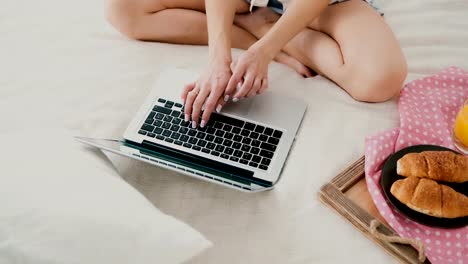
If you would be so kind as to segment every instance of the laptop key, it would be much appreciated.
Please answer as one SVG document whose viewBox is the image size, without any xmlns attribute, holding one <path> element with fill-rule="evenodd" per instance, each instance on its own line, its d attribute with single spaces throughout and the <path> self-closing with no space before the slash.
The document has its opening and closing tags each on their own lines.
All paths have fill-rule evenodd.
<svg viewBox="0 0 468 264">
<path fill-rule="evenodd" d="M 259 164 L 259 168 L 263 170 L 267 170 L 269 168 L 266 166 L 261 164 L 260 166 Z"/>
<path fill-rule="evenodd" d="M 232 126 L 227 124 L 226 123 L 223 127 L 223 130 L 227 132 L 230 132 L 232 128 Z"/>
<path fill-rule="evenodd" d="M 217 129 L 221 129 L 223 126 L 223 124 L 219 122 L 215 122 L 214 126 L 213 127 Z"/>
<path fill-rule="evenodd" d="M 171 123 L 165 122 L 164 122 L 162 126 L 164 129 L 169 129 L 171 127 Z"/>
<path fill-rule="evenodd" d="M 152 111 L 151 111 L 147 118 L 148 119 L 153 119 L 156 114 L 156 112 Z"/>
<path fill-rule="evenodd" d="M 266 165 L 266 166 L 270 165 L 271 161 L 271 160 L 267 158 L 263 158 L 261 164 Z"/>
<path fill-rule="evenodd" d="M 178 118 L 179 117 L 181 112 L 174 110 L 173 110 L 171 114 L 172 117 L 174 117 Z"/>
<path fill-rule="evenodd" d="M 262 134 L 262 135 L 259 136 L 259 140 L 265 142 L 267 141 L 268 137 L 268 136 Z"/>
<path fill-rule="evenodd" d="M 248 130 L 244 129 L 241 131 L 241 135 L 245 137 L 248 137 L 250 133 Z"/>
<path fill-rule="evenodd" d="M 174 102 L 170 101 L 167 101 L 165 105 L 165 107 L 170 108 L 174 105 Z"/>
<path fill-rule="evenodd" d="M 231 132 L 235 134 L 239 134 L 241 132 L 241 128 L 237 127 L 233 127 Z"/>
<path fill-rule="evenodd" d="M 219 137 L 223 137 L 224 135 L 224 131 L 220 130 L 217 130 L 215 134 L 215 135 Z"/>
<path fill-rule="evenodd" d="M 260 153 L 261 156 L 271 159 L 273 156 L 273 152 L 267 151 L 265 150 L 261 150 Z"/>
<path fill-rule="evenodd" d="M 208 127 L 206 132 L 209 134 L 214 134 L 216 131 L 216 129 L 212 127 Z"/>
<path fill-rule="evenodd" d="M 206 148 L 204 148 L 203 147 L 202 152 L 207 153 L 209 154 L 210 152 L 210 150 Z"/>
<path fill-rule="evenodd" d="M 269 136 L 271 136 L 272 135 L 274 130 L 270 128 L 265 128 L 265 131 L 263 133 Z"/>
<path fill-rule="evenodd" d="M 267 142 L 271 144 L 276 145 L 279 143 L 279 139 L 278 138 L 270 137 Z"/>
<path fill-rule="evenodd" d="M 229 157 L 229 155 L 223 154 L 220 155 L 220 156 L 225 159 L 228 159 Z"/>
<path fill-rule="evenodd" d="M 233 161 L 237 162 L 240 160 L 236 157 L 232 157 L 231 155 L 230 160 Z"/>
<path fill-rule="evenodd" d="M 250 153 L 255 154 L 253 155 L 257 155 L 260 151 L 260 149 L 255 147 L 253 147 L 252 149 L 251 147 Z"/>
<path fill-rule="evenodd" d="M 246 139 L 245 137 L 242 141 L 242 143 L 246 144 L 250 144 L 252 140 L 252 139 L 246 137 Z"/>
<path fill-rule="evenodd" d="M 203 140 L 199 140 L 197 144 L 197 145 L 201 147 L 205 147 L 207 143 L 207 142 Z"/>
<path fill-rule="evenodd" d="M 154 128 L 154 126 L 146 124 L 144 124 L 141 128 L 141 129 L 149 132 L 153 132 Z"/>
<path fill-rule="evenodd" d="M 185 121 L 183 120 L 180 125 L 184 127 L 189 127 L 190 123 L 189 121 Z"/>
<path fill-rule="evenodd" d="M 233 118 L 215 113 L 212 113 L 212 117 L 211 117 L 213 121 L 216 121 L 233 126 L 239 127 L 243 127 L 245 122 L 241 120 Z"/>
<path fill-rule="evenodd" d="M 227 139 L 231 139 L 229 140 L 233 139 L 234 134 L 228 132 L 226 133 L 225 133 L 224 137 Z"/>
<path fill-rule="evenodd" d="M 192 144 L 186 143 L 184 143 L 183 146 L 187 148 L 191 148 L 192 146 Z"/>
<path fill-rule="evenodd" d="M 175 144 L 177 145 L 181 145 L 184 143 L 181 141 L 175 141 Z"/>
<path fill-rule="evenodd" d="M 144 123 L 147 124 L 148 124 L 152 125 L 153 123 L 153 119 L 151 118 L 152 119 L 148 119 L 150 118 L 146 119 Z"/>
<path fill-rule="evenodd" d="M 243 152 L 238 150 L 234 151 L 234 155 L 233 153 L 234 156 L 239 158 L 243 156 Z"/>
<path fill-rule="evenodd" d="M 260 147 L 263 149 L 274 152 L 276 150 L 276 146 L 268 143 L 263 142 Z"/>
<path fill-rule="evenodd" d="M 247 122 L 244 127 L 244 129 L 251 130 L 252 132 L 255 128 L 255 124 Z"/>
<path fill-rule="evenodd" d="M 181 108 L 182 106 L 183 105 L 179 103 L 175 103 L 175 105 L 176 107 Z"/>
<path fill-rule="evenodd" d="M 242 140 L 242 136 L 238 135 L 235 135 L 233 139 L 233 140 L 237 142 L 241 142 Z"/>
<path fill-rule="evenodd" d="M 180 141 L 185 142 L 187 142 L 189 139 L 189 137 L 185 135 L 181 135 L 180 140 Z"/>
<path fill-rule="evenodd" d="M 216 137 L 214 141 L 216 144 L 222 144 L 223 140 L 222 138 L 218 137 Z"/>
<path fill-rule="evenodd" d="M 220 156 L 220 153 L 216 151 L 211 151 L 211 155 L 216 156 Z"/>
<path fill-rule="evenodd" d="M 241 149 L 242 151 L 246 152 L 250 151 L 250 148 L 252 148 L 248 145 L 244 144 Z"/>
<path fill-rule="evenodd" d="M 227 147 L 230 147 L 231 146 L 233 142 L 230 140 L 226 140 L 228 139 L 224 140 L 223 145 Z"/>
<path fill-rule="evenodd" d="M 261 143 L 261 142 L 257 140 L 253 140 L 251 144 L 253 147 L 259 147 Z"/>
<path fill-rule="evenodd" d="M 249 166 L 257 168 L 258 166 L 258 164 L 254 162 L 250 162 L 249 165 Z"/>
<path fill-rule="evenodd" d="M 165 137 L 160 135 L 158 135 L 157 134 L 156 139 L 163 140 L 165 139 Z"/>
<path fill-rule="evenodd" d="M 240 163 L 246 165 L 248 164 L 248 160 L 242 159 L 240 159 Z"/>
<path fill-rule="evenodd" d="M 281 138 L 282 134 L 282 132 L 278 130 L 275 130 L 273 134 L 273 137 L 280 138 Z"/>
<path fill-rule="evenodd" d="M 174 118 L 172 122 L 174 124 L 180 125 L 178 124 L 180 124 L 182 120 L 178 118 Z"/>
<path fill-rule="evenodd" d="M 225 148 L 225 147 L 221 145 L 217 145 L 215 149 L 215 150 L 219 152 L 223 152 Z"/>
<path fill-rule="evenodd" d="M 154 133 L 157 134 L 161 134 L 163 131 L 163 129 L 161 128 L 155 128 Z"/>
<path fill-rule="evenodd" d="M 163 119 L 165 115 L 161 113 L 157 113 L 155 117 L 155 119 L 160 120 L 162 120 Z"/>
<path fill-rule="evenodd" d="M 172 132 L 168 130 L 163 130 L 165 131 L 161 134 L 166 137 L 170 137 Z"/>
<path fill-rule="evenodd" d="M 198 140 L 195 138 L 190 138 L 189 141 L 190 144 L 196 144 Z"/>
<path fill-rule="evenodd" d="M 200 139 L 204 139 L 206 135 L 206 134 L 202 132 L 198 132 L 196 136 L 196 137 Z"/>
<path fill-rule="evenodd" d="M 211 150 L 215 150 L 214 149 L 216 146 L 216 144 L 212 143 L 208 143 L 206 147 Z"/>
<path fill-rule="evenodd" d="M 165 141 L 171 143 L 175 142 L 174 141 L 174 140 L 170 138 L 166 138 Z"/>
<path fill-rule="evenodd" d="M 199 151 L 202 149 L 198 146 L 193 146 L 192 149 Z"/>
<path fill-rule="evenodd" d="M 174 132 L 173 134 L 172 132 L 171 138 L 175 139 L 179 139 L 180 135 L 179 133 Z"/>
<path fill-rule="evenodd" d="M 163 124 L 163 122 L 159 120 L 155 120 L 153 124 L 154 126 L 159 127 Z"/>
<path fill-rule="evenodd" d="M 184 127 L 180 127 L 179 132 L 179 133 L 184 134 L 186 134 L 188 132 L 188 128 Z"/>
<path fill-rule="evenodd" d="M 260 162 L 262 158 L 260 156 L 254 155 L 251 160 L 256 163 L 259 163 Z"/>
<path fill-rule="evenodd" d="M 263 133 L 265 128 L 265 127 L 258 125 L 257 125 L 255 129 L 255 132 L 259 133 Z"/>
<path fill-rule="evenodd" d="M 234 150 L 231 148 L 226 148 L 224 152 L 224 153 L 229 155 L 233 154 Z"/>
<path fill-rule="evenodd" d="M 180 127 L 177 125 L 172 125 L 170 129 L 171 130 L 177 132 L 178 131 Z"/>
<path fill-rule="evenodd" d="M 240 149 L 242 145 L 242 144 L 238 142 L 234 142 L 232 145 L 232 148 L 236 149 Z"/>
<path fill-rule="evenodd" d="M 255 140 L 258 139 L 259 135 L 258 133 L 254 132 L 253 132 L 250 134 L 250 138 Z"/>
<path fill-rule="evenodd" d="M 250 160 L 251 159 L 253 155 L 249 153 L 245 153 L 244 152 L 243 159 L 248 160 Z"/>
<path fill-rule="evenodd" d="M 158 102 L 162 103 L 166 103 L 166 100 L 162 98 L 160 98 L 159 97 Z"/>
<path fill-rule="evenodd" d="M 171 116 L 167 115 L 166 117 L 165 115 L 164 121 L 169 122 L 171 122 L 173 118 Z"/>
<path fill-rule="evenodd" d="M 190 129 L 188 133 L 189 136 L 195 136 L 197 133 L 197 131 L 193 129 Z"/>
<path fill-rule="evenodd" d="M 172 111 L 171 109 L 159 106 L 154 106 L 153 111 L 154 111 L 166 114 L 170 114 Z"/>
<path fill-rule="evenodd" d="M 143 130 L 139 130 L 138 133 L 142 135 L 146 135 L 147 133 L 147 132 Z"/>
<path fill-rule="evenodd" d="M 210 142 L 212 142 L 215 138 L 215 136 L 209 134 L 205 136 L 207 137 L 204 139 Z"/>
</svg>

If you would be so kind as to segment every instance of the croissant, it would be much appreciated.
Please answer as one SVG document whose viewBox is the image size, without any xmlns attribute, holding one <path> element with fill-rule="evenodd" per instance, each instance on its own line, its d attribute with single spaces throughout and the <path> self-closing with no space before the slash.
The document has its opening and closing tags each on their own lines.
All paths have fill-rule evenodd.
<svg viewBox="0 0 468 264">
<path fill-rule="evenodd" d="M 459 193 L 447 186 L 428 179 L 422 179 L 415 177 L 408 177 L 408 178 L 395 181 L 392 185 L 390 191 L 398 200 L 412 209 L 421 213 L 441 218 L 454 218 L 468 216 L 468 197 L 463 194 Z"/>
<path fill-rule="evenodd" d="M 468 181 L 468 157 L 456 154 L 450 151 L 427 151 L 419 153 L 411 153 L 407 154 L 397 161 L 397 174 L 407 177 L 411 177 L 411 176 L 431 179 L 436 181 L 440 181 L 460 183 Z"/>
</svg>

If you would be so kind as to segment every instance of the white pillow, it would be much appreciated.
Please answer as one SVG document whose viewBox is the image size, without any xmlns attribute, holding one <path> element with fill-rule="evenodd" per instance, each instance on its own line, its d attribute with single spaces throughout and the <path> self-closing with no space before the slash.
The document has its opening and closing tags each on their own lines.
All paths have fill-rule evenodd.
<svg viewBox="0 0 468 264">
<path fill-rule="evenodd" d="M 0 136 L 0 263 L 42 264 L 61 263 L 111 264 L 179 263 L 187 260 L 209 247 L 211 243 L 195 230 L 175 219 L 162 213 L 157 209 L 137 191 L 118 176 L 109 162 L 101 153 L 82 146 L 66 133 L 39 133 L 36 129 L 21 134 Z"/>
</svg>

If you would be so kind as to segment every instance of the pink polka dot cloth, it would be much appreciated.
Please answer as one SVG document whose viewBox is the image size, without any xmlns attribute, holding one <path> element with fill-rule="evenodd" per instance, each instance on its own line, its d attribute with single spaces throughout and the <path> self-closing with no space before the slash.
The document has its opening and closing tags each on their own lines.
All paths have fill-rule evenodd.
<svg viewBox="0 0 468 264">
<path fill-rule="evenodd" d="M 424 244 L 427 258 L 433 263 L 449 263 L 468 264 L 468 226 L 454 229 L 445 229 L 429 227 L 410 220 L 388 205 L 383 195 L 380 185 L 381 168 L 387 157 L 400 149 L 413 145 L 424 144 L 438 145 L 454 149 L 452 134 L 454 122 L 458 111 L 468 97 L 468 72 L 456 67 L 449 67 L 435 75 L 416 80 L 406 84 L 402 91 L 398 105 L 400 113 L 400 127 L 388 130 L 366 138 L 365 165 L 366 180 L 369 192 L 379 212 L 393 229 L 402 237 L 415 239 L 420 241 Z"/>
</svg>

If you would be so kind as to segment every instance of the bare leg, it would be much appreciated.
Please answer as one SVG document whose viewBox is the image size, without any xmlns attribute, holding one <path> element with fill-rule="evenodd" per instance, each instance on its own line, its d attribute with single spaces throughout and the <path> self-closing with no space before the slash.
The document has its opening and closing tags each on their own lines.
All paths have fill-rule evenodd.
<svg viewBox="0 0 468 264">
<path fill-rule="evenodd" d="M 339 85 L 354 98 L 361 101 L 376 102 L 385 101 L 398 94 L 406 75 L 407 65 L 398 43 L 390 29 L 379 15 L 367 4 L 361 0 L 351 0 L 342 3 L 330 6 L 311 24 L 309 29 L 304 30 L 289 42 L 284 49 L 288 54 L 294 57 L 317 72 L 327 77 Z M 244 28 L 259 38 L 265 35 L 279 17 L 270 10 L 264 8 L 254 12 L 254 16 L 236 16 L 235 23 Z"/>
<path fill-rule="evenodd" d="M 179 44 L 207 45 L 208 41 L 207 23 L 204 0 L 154 0 L 150 1 L 142 0 L 109 0 L 107 16 L 110 23 L 122 33 L 130 38 L 147 41 L 154 41 Z M 233 48 L 248 49 L 258 39 L 246 30 L 234 25 L 232 26 L 232 44 Z M 284 53 L 279 53 L 275 60 L 288 66 L 304 76 L 310 76 L 310 72 L 304 65 L 294 58 Z M 248 12 L 249 6 L 244 0 L 238 0 L 237 13 L 241 13 Z"/>
</svg>

